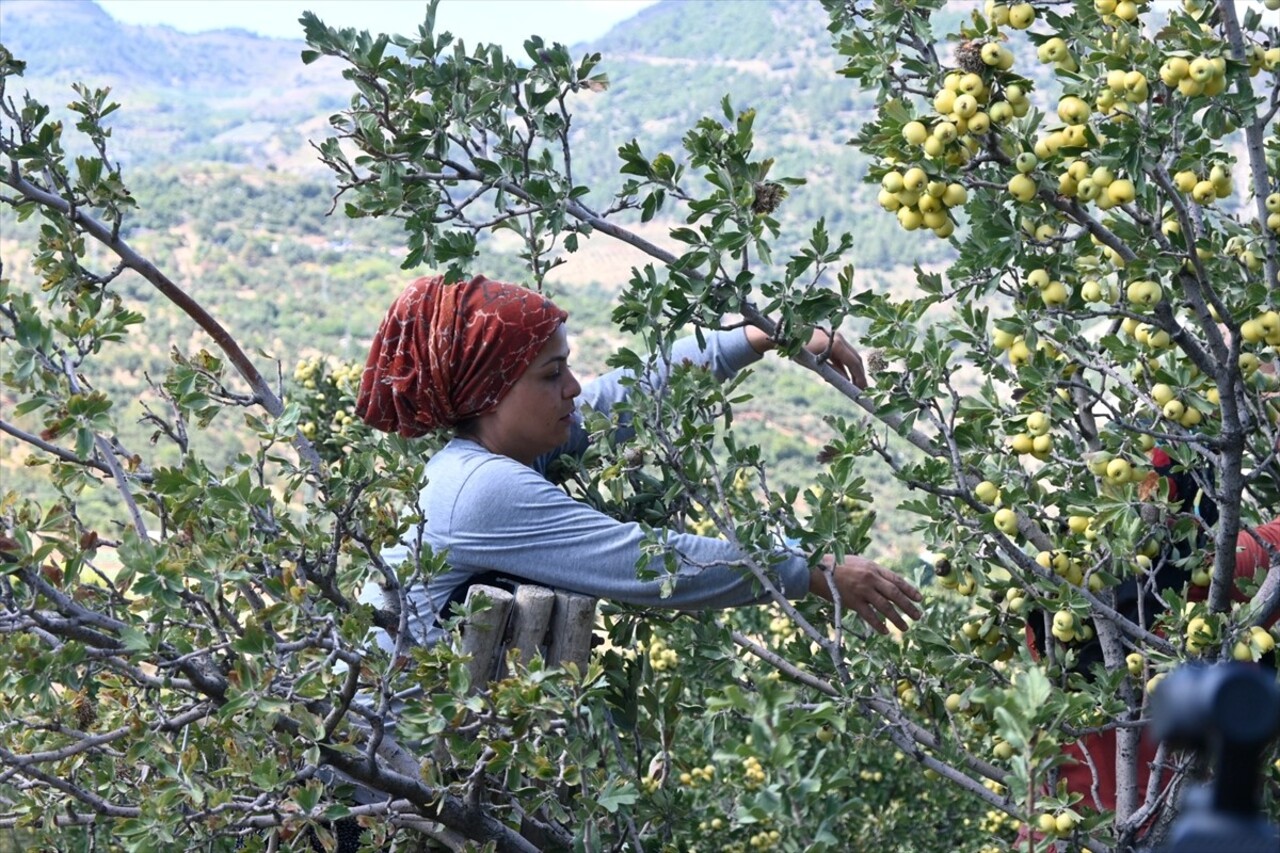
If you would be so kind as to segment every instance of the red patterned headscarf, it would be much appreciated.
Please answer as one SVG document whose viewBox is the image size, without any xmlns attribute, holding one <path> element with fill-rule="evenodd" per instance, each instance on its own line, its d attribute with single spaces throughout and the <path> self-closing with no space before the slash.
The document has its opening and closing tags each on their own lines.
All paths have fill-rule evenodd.
<svg viewBox="0 0 1280 853">
<path fill-rule="evenodd" d="M 358 416 L 375 428 L 413 438 L 485 413 L 496 406 L 567 317 L 566 313 L 534 290 L 477 276 L 470 281 L 446 285 L 441 275 L 414 280 L 394 302 L 376 334 L 363 373 L 356 409 Z"/>
</svg>

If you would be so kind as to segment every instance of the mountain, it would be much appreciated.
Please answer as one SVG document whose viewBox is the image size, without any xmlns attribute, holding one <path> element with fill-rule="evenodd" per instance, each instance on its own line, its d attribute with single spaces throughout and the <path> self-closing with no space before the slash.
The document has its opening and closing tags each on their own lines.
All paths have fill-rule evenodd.
<svg viewBox="0 0 1280 853">
<path fill-rule="evenodd" d="M 837 75 L 823 8 L 812 0 L 666 0 L 642 11 L 594 43 L 575 46 L 575 52 L 600 51 L 612 84 L 609 92 L 580 99 L 575 105 L 575 174 L 597 190 L 597 202 L 619 185 L 617 147 L 635 137 L 651 156 L 663 150 L 680 159 L 682 134 L 703 115 L 719 115 L 721 98 L 731 93 L 735 108 L 756 108 L 758 151 L 776 159 L 775 174 L 808 178 L 810 186 L 792 193 L 779 218 L 802 226 L 825 214 L 831 229 L 855 232 L 858 265 L 874 269 L 941 257 L 945 249 L 922 241 L 918 258 L 899 258 L 896 227 L 876 206 L 874 188 L 862 182 L 867 164 L 845 141 L 868 115 L 874 99 Z M 108 87 L 123 108 L 115 114 L 115 157 L 128 166 L 216 161 L 326 179 L 308 142 L 325 136 L 327 116 L 345 105 L 350 90 L 335 61 L 301 64 L 301 40 L 262 38 L 237 29 L 187 35 L 167 28 L 120 25 L 90 0 L 8 0 L 0 5 L 2 44 L 28 65 L 25 83 L 35 95 L 53 104 L 64 103 L 72 80 Z"/>
</svg>

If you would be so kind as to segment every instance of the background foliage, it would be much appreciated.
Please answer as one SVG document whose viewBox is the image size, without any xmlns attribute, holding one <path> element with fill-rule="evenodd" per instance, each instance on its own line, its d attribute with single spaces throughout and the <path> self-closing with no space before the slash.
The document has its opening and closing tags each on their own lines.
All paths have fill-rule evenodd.
<svg viewBox="0 0 1280 853">
<path fill-rule="evenodd" d="M 1116 615 L 1109 597 L 1147 552 L 1155 574 L 1177 569 L 1149 535 L 1193 527 L 1143 483 L 1092 471 L 1102 452 L 1138 467 L 1153 433 L 1192 469 L 1213 465 L 1219 502 L 1253 525 L 1276 505 L 1268 379 L 1218 348 L 1205 300 L 1239 341 L 1243 322 L 1274 310 L 1275 240 L 1253 203 L 1276 191 L 1275 142 L 1228 132 L 1275 118 L 1275 66 L 1243 43 L 1276 38 L 1274 22 L 1193 4 L 1144 52 L 1129 56 L 1139 31 L 1094 4 L 1029 4 L 1039 22 L 1024 34 L 1003 4 L 969 10 L 924 2 L 804 4 L 662 4 L 604 41 L 608 63 L 536 40 L 517 64 L 480 45 L 476 61 L 437 34 L 390 39 L 307 24 L 309 73 L 287 110 L 234 93 L 279 82 L 285 64 L 265 61 L 250 79 L 216 79 L 217 53 L 171 49 L 175 34 L 117 33 L 85 3 L 54 25 L 95 27 L 169 55 L 174 70 L 135 95 L 145 115 L 170 113 L 175 91 L 210 106 L 135 138 L 111 103 L 144 76 L 123 75 L 113 94 L 82 86 L 61 126 L 16 91 L 103 72 L 48 37 L 51 20 L 6 3 L 4 268 L 5 406 L 23 443 L 7 442 L 4 613 L 4 822 L 24 845 L 261 848 L 358 816 L 370 843 L 424 833 L 438 845 L 528 849 L 519 833 L 578 849 L 1006 849 L 1026 821 L 1056 820 L 1050 843 L 1101 850 L 1129 846 L 1146 813 L 1100 810 L 1052 784 L 1062 741 L 1146 714 L 1145 681 L 1184 657 L 1266 652 L 1252 628 L 1274 610 L 1274 582 L 1251 588 L 1253 607 L 1232 606 L 1220 568 L 1204 604 L 1182 607 L 1194 584 L 1171 587 L 1166 621 L 1152 632 Z M 621 458 L 603 447 L 574 478 L 585 498 L 767 546 L 784 534 L 817 549 L 912 555 L 923 545 L 946 557 L 925 618 L 903 637 L 880 638 L 821 607 L 778 605 L 701 618 L 607 609 L 598 652 L 586 674 L 528 671 L 474 695 L 461 662 L 444 646 L 389 658 L 366 652 L 366 630 L 398 617 L 355 600 L 370 577 L 396 591 L 440 567 L 428 554 L 395 566 L 381 552 L 413 519 L 423 450 L 365 432 L 351 417 L 352 361 L 405 276 L 401 261 L 537 281 L 574 313 L 581 362 L 639 363 L 690 325 L 716 326 L 728 310 L 770 329 L 793 351 L 809 325 L 836 322 L 880 350 L 875 389 L 861 396 L 798 351 L 795 359 L 824 377 L 771 362 L 724 390 L 689 372 L 635 412 L 648 427 Z M 1223 55 L 1222 100 L 1129 99 L 1137 122 L 1099 106 L 1083 144 L 1043 150 L 1026 201 L 1009 197 L 1016 160 L 1052 132 L 1059 91 L 1099 100 L 1109 71 L 1140 65 L 1153 89 L 1167 55 Z M 922 154 L 907 123 L 939 124 L 931 103 L 964 58 L 940 35 L 964 26 L 963 42 L 1009 44 L 1012 69 L 977 68 L 992 104 L 1016 86 L 1032 94 L 1023 113 L 966 147 Z M 877 184 L 912 167 L 966 190 L 955 240 L 903 238 Z M 1072 158 L 1134 181 L 1134 198 L 1102 209 L 1074 203 L 1056 171 Z M 1245 191 L 1191 209 L 1169 181 L 1217 162 Z M 1176 386 L 1206 421 L 1198 430 L 1159 424 L 1152 395 L 1159 383 Z M 1120 292 L 1153 278 L 1170 297 L 1155 306 L 1084 297 L 1087 280 Z M 1023 650 L 1026 621 L 1071 615 L 1040 664 Z M 1054 443 L 1032 459 L 1007 447 L 1047 414 Z M 389 796 L 369 805 L 323 782 L 332 767 Z M 1192 244 L 1159 227 L 1171 210 L 1207 253 L 1192 274 L 1181 270 Z M 1074 670 L 1087 627 L 1104 640 L 1104 671 Z M 1071 44 L 1073 68 L 1032 58 L 1055 31 Z M 303 129 L 333 175 L 295 172 Z M 647 255 L 610 259 L 600 246 L 623 228 Z M 1039 269 L 1069 289 L 1063 304 L 1034 283 Z M 1250 352 L 1262 364 L 1276 358 L 1267 328 Z M 1068 516 L 1090 517 L 1095 539 L 1065 525 Z M 1212 531 L 1219 554 L 1234 537 L 1227 523 Z M 473 209 L 460 208 L 470 186 L 489 191 Z M 833 37 L 852 82 L 834 75 Z M 907 279 L 892 269 L 900 258 L 923 266 Z M 196 297 L 181 313 L 156 295 Z M 689 102 L 674 106 L 657 94 L 679 89 Z M 1150 353 L 1158 329 L 1177 343 Z"/>
</svg>

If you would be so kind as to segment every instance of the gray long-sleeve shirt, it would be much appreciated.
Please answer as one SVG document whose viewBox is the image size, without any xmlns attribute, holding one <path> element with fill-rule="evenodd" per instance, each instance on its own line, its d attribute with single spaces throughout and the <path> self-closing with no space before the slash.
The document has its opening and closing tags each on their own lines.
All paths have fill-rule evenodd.
<svg viewBox="0 0 1280 853">
<path fill-rule="evenodd" d="M 538 459 L 533 467 L 488 451 L 473 441 L 456 437 L 430 459 L 422 501 L 426 517 L 423 538 L 434 552 L 447 554 L 448 570 L 423 587 L 421 583 L 406 590 L 410 630 L 417 642 L 432 642 L 440 635 L 436 623 L 455 590 L 481 573 L 495 571 L 542 585 L 627 603 L 682 609 L 716 609 L 758 602 L 765 597 L 759 583 L 742 564 L 743 553 L 725 540 L 664 530 L 665 549 L 677 557 L 678 567 L 674 577 L 667 575 L 661 557 L 650 561 L 653 579 L 641 579 L 637 573 L 647 532 L 638 523 L 618 521 L 578 501 L 547 480 L 543 473 L 551 460 L 563 453 L 582 454 L 589 439 L 578 417 L 566 445 Z M 707 334 L 705 349 L 689 337 L 673 347 L 672 364 L 690 362 L 708 367 L 723 381 L 759 357 L 740 330 Z M 606 413 L 626 396 L 623 371 L 613 371 L 585 385 L 577 405 Z M 780 551 L 774 569 L 781 591 L 789 598 L 803 597 L 809 589 L 808 560 L 801 554 Z M 409 556 L 403 545 L 383 553 L 394 563 Z M 656 386 L 665 380 L 665 369 L 645 379 Z M 384 634 L 379 644 L 390 645 Z"/>
</svg>

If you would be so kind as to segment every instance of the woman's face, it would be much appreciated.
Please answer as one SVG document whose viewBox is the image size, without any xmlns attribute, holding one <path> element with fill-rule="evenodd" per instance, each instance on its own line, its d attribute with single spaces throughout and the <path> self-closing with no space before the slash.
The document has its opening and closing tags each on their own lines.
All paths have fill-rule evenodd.
<svg viewBox="0 0 1280 853">
<path fill-rule="evenodd" d="M 479 418 L 475 428 L 475 437 L 491 452 L 507 456 L 526 464 L 532 464 L 537 457 L 554 449 L 568 440 L 575 409 L 574 401 L 582 388 L 568 366 L 569 348 L 566 329 L 562 323 L 496 408 Z"/>
</svg>

